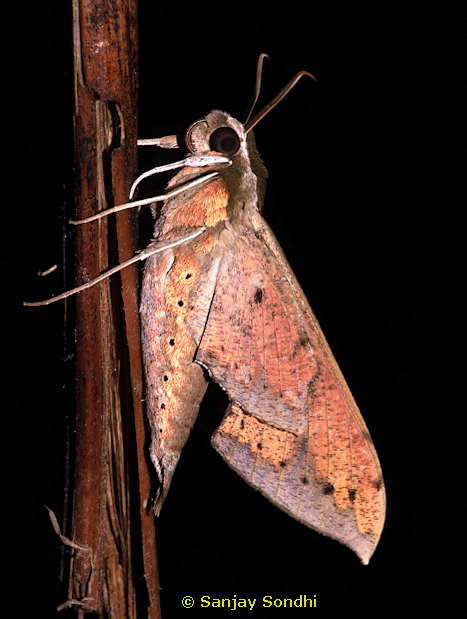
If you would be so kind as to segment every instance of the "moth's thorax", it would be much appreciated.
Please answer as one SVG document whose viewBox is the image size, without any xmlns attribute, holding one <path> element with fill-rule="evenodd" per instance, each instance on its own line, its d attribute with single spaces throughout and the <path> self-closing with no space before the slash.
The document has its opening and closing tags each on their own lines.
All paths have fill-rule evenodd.
<svg viewBox="0 0 467 619">
<path fill-rule="evenodd" d="M 216 178 L 198 188 L 190 190 L 167 201 L 161 213 L 162 232 L 167 232 L 175 228 L 200 227 L 213 228 L 225 219 L 227 215 L 228 193 L 226 186 L 221 178 Z M 183 168 L 171 182 L 175 186 L 181 181 L 180 176 L 192 177 L 191 168 Z"/>
</svg>

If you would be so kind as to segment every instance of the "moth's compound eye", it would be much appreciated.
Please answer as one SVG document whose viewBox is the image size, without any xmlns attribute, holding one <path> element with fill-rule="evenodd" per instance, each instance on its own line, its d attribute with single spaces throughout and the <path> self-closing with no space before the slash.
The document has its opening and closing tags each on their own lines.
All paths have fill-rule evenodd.
<svg viewBox="0 0 467 619">
<path fill-rule="evenodd" d="M 240 149 L 240 139 L 236 132 L 231 127 L 220 127 L 213 132 L 210 137 L 210 149 L 217 152 L 227 155 L 233 155 Z"/>
<path fill-rule="evenodd" d="M 190 125 L 186 131 L 185 136 L 185 143 L 187 147 L 191 153 L 196 153 L 196 147 L 193 140 L 193 132 L 196 126 L 200 123 L 206 122 L 205 117 L 197 120 L 190 124 Z"/>
</svg>

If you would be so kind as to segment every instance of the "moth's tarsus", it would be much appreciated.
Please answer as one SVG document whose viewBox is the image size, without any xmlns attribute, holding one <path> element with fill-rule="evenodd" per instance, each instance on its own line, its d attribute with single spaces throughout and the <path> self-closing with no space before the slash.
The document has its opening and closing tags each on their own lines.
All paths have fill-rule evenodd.
<svg viewBox="0 0 467 619">
<path fill-rule="evenodd" d="M 38 275 L 39 276 L 43 277 L 48 275 L 57 269 L 57 264 L 56 264 L 43 271 L 39 270 Z"/>
<path fill-rule="evenodd" d="M 137 146 L 155 146 L 166 149 L 174 149 L 179 148 L 178 139 L 176 135 L 170 135 L 159 138 L 141 139 L 137 139 Z"/>
<path fill-rule="evenodd" d="M 216 171 L 203 176 L 198 177 L 194 180 L 185 184 L 162 195 L 127 203 L 122 204 L 98 213 L 82 220 L 69 220 L 69 223 L 73 225 L 80 225 L 91 222 L 109 215 L 115 213 L 132 208 L 146 205 L 167 200 L 183 192 L 219 175 Z"/>
<path fill-rule="evenodd" d="M 123 263 L 107 271 L 90 281 L 76 288 L 41 302 L 23 302 L 23 306 L 44 306 L 66 298 L 93 286 L 130 265 L 136 262 L 144 260 L 150 256 L 171 248 L 176 247 L 198 236 L 204 232 L 206 228 L 202 227 L 189 234 L 185 237 L 173 241 L 165 242 L 157 242 L 151 245 Z"/>
</svg>

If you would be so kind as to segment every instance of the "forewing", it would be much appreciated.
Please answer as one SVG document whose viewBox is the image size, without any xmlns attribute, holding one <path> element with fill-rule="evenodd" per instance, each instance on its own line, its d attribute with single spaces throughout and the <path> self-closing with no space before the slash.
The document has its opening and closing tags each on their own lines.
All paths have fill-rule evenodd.
<svg viewBox="0 0 467 619">
<path fill-rule="evenodd" d="M 213 445 L 232 468 L 279 507 L 308 526 L 334 538 L 351 547 L 367 564 L 380 537 L 385 515 L 385 495 L 380 466 L 371 438 L 323 335 L 272 233 L 261 217 L 256 233 L 247 230 L 241 235 L 231 230 L 225 232 L 223 243 L 234 245 L 235 251 L 226 252 L 219 274 L 205 330 L 195 358 L 227 392 L 231 403 L 224 419 L 213 437 Z"/>
<path fill-rule="evenodd" d="M 207 232 L 201 237 L 154 255 L 147 260 L 143 281 L 141 309 L 142 339 L 146 381 L 146 401 L 149 421 L 152 432 L 150 453 L 160 481 L 154 508 L 158 514 L 166 496 L 181 453 L 195 422 L 207 385 L 204 371 L 194 360 L 198 343 L 209 312 L 210 304 L 217 280 L 217 273 L 222 257 L 217 251 L 202 251 L 214 248 L 215 242 Z"/>
</svg>

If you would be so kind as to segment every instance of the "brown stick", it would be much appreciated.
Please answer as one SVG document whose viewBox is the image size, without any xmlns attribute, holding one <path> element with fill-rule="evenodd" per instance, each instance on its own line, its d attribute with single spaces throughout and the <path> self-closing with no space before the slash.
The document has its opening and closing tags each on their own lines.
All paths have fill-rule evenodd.
<svg viewBox="0 0 467 619">
<path fill-rule="evenodd" d="M 144 454 L 145 430 L 142 403 L 143 393 L 138 310 L 137 269 L 134 263 L 120 273 L 121 283 L 107 280 L 79 294 L 77 298 L 76 365 L 77 416 L 76 421 L 76 459 L 74 480 L 72 541 L 88 551 L 75 550 L 70 571 L 68 600 L 81 608 L 80 613 L 93 612 L 112 617 L 160 617 L 155 541 L 152 510 L 148 508 L 150 487 L 149 474 Z M 74 0 L 75 145 L 76 149 L 76 217 L 81 219 L 127 200 L 132 181 L 136 178 L 137 58 L 137 0 Z M 136 247 L 134 213 L 122 212 L 108 222 L 102 220 L 81 226 L 76 230 L 76 283 L 80 284 L 98 275 L 104 270 L 131 257 Z M 139 585 L 144 571 L 146 591 Z"/>
</svg>

